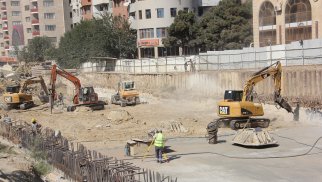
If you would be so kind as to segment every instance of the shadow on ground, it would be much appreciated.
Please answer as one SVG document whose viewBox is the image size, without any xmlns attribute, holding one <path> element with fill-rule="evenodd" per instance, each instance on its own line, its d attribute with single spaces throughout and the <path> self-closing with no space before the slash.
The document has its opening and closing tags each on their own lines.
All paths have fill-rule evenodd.
<svg viewBox="0 0 322 182">
<path fill-rule="evenodd" d="M 4 172 L 0 170 L 0 182 L 2 182 L 4 180 L 11 182 L 44 182 L 40 177 L 28 172 L 19 170 L 13 172 L 9 174 L 2 173 Z"/>
</svg>

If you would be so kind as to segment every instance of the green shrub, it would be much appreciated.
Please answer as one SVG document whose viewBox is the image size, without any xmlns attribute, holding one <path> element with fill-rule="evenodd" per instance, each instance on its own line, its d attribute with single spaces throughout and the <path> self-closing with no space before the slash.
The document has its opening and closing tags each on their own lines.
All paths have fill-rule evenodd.
<svg viewBox="0 0 322 182">
<path fill-rule="evenodd" d="M 52 166 L 45 161 L 43 160 L 39 160 L 41 161 L 37 161 L 33 166 L 34 171 L 37 175 L 42 176 L 47 174 L 50 173 L 51 169 L 52 171 Z"/>
</svg>

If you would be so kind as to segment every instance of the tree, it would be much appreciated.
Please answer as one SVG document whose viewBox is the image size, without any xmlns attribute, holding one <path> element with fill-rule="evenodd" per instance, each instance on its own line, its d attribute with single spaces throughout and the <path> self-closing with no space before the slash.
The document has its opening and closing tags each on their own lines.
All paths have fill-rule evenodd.
<svg viewBox="0 0 322 182">
<path fill-rule="evenodd" d="M 49 38 L 44 36 L 45 37 L 36 37 L 32 39 L 31 40 L 21 51 L 16 51 L 17 56 L 20 61 L 31 62 L 43 62 L 48 58 L 52 56 L 48 53 L 52 50 L 55 49 Z"/>
<path fill-rule="evenodd" d="M 221 0 L 219 4 L 211 9 L 200 19 L 199 26 L 200 26 L 199 33 L 199 40 L 201 43 L 201 47 L 203 51 L 210 50 L 218 50 L 241 49 L 241 48 L 249 45 L 253 41 L 252 26 L 252 2 L 249 0 L 245 3 L 241 3 L 241 0 Z"/>
<path fill-rule="evenodd" d="M 83 21 L 72 30 L 64 34 L 60 41 L 57 60 L 60 66 L 67 68 L 74 68 L 79 66 L 83 63 L 88 61 L 92 57 L 100 57 L 131 58 L 135 55 L 136 49 L 136 31 L 130 29 L 130 25 L 124 18 L 120 17 L 114 17 L 108 14 L 102 14 L 99 19 L 95 19 L 88 21 Z"/>
<path fill-rule="evenodd" d="M 167 37 L 163 39 L 163 44 L 167 47 L 171 47 L 175 46 L 176 47 L 180 47 L 184 48 L 185 47 L 189 47 L 189 48 L 197 46 L 198 42 L 195 40 L 197 39 L 198 27 L 196 16 L 193 12 L 189 12 L 180 10 L 178 13 L 178 16 L 175 17 L 174 22 L 175 23 L 172 23 L 168 29 L 168 33 Z"/>
</svg>

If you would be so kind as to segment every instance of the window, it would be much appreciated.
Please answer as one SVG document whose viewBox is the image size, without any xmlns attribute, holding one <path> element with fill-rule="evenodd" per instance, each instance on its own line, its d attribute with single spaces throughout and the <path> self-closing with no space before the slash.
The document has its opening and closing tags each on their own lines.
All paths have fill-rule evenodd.
<svg viewBox="0 0 322 182">
<path fill-rule="evenodd" d="M 157 11 L 157 18 L 164 18 L 164 8 L 158 8 Z"/>
<path fill-rule="evenodd" d="M 139 19 L 142 19 L 142 12 L 143 11 L 139 10 Z"/>
<path fill-rule="evenodd" d="M 152 28 L 148 28 L 150 29 L 140 29 L 139 31 L 140 39 L 147 38 L 154 38 L 154 29 Z"/>
<path fill-rule="evenodd" d="M 45 31 L 55 31 L 56 27 L 56 25 L 45 25 Z"/>
<path fill-rule="evenodd" d="M 31 33 L 32 31 L 32 29 L 31 28 L 27 28 L 27 33 Z"/>
<path fill-rule="evenodd" d="M 151 19 L 151 10 L 150 9 L 146 9 L 145 11 L 146 15 L 146 19 Z"/>
<path fill-rule="evenodd" d="M 55 13 L 44 13 L 44 19 L 54 19 L 55 17 Z"/>
<path fill-rule="evenodd" d="M 183 12 L 184 11 L 185 12 L 189 12 L 189 8 L 184 8 Z"/>
<path fill-rule="evenodd" d="M 11 6 L 20 6 L 20 2 L 18 1 L 11 1 Z"/>
<path fill-rule="evenodd" d="M 12 21 L 12 25 L 21 25 L 23 23 L 20 21 Z"/>
<path fill-rule="evenodd" d="M 25 21 L 28 22 L 30 22 L 30 17 L 25 17 Z"/>
<path fill-rule="evenodd" d="M 20 16 L 20 11 L 12 11 L 12 16 Z"/>
<path fill-rule="evenodd" d="M 156 30 L 157 38 L 162 38 L 166 37 L 167 33 L 166 28 L 157 28 Z"/>
<path fill-rule="evenodd" d="M 133 18 L 134 19 L 136 19 L 136 13 L 135 12 L 131 12 L 130 14 L 129 12 L 129 16 Z"/>
<path fill-rule="evenodd" d="M 170 8 L 170 13 L 171 17 L 176 17 L 177 13 L 177 8 Z"/>
<path fill-rule="evenodd" d="M 25 11 L 29 11 L 30 9 L 29 5 L 26 5 L 25 7 Z"/>
<path fill-rule="evenodd" d="M 44 0 L 43 2 L 43 6 L 46 7 L 54 6 L 54 0 Z"/>
<path fill-rule="evenodd" d="M 1 47 L 4 47 L 4 43 L 1 43 Z"/>
</svg>

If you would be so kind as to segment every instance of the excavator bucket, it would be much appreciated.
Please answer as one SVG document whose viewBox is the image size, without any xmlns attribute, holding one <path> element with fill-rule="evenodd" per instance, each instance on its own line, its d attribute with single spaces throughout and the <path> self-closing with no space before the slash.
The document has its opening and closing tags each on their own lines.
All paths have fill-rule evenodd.
<svg viewBox="0 0 322 182">
<path fill-rule="evenodd" d="M 251 147 L 257 147 L 273 145 L 277 145 L 277 141 L 272 137 L 269 134 L 269 133 L 261 128 L 244 128 L 246 129 L 241 129 L 237 131 L 237 133 L 233 139 L 232 142 L 234 144 Z"/>
</svg>

